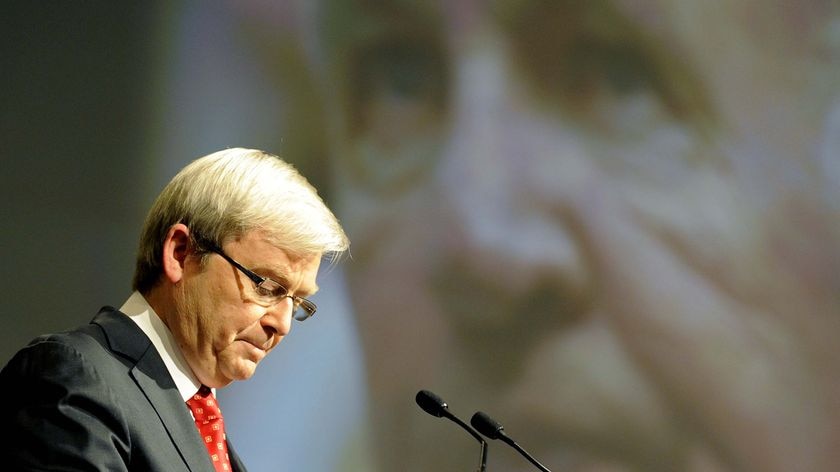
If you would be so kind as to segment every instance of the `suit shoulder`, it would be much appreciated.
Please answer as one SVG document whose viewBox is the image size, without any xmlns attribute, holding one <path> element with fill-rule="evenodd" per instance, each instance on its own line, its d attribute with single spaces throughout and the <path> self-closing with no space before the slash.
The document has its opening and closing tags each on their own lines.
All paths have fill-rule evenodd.
<svg viewBox="0 0 840 472">
<path fill-rule="evenodd" d="M 112 348 L 112 337 L 137 337 L 137 332 L 132 332 L 134 322 L 112 308 L 107 307 L 102 309 L 92 322 L 68 331 L 38 336 L 17 352 L 3 369 L 4 378 L 13 372 L 20 376 L 33 375 L 42 377 L 52 374 L 88 376 L 94 374 L 98 371 L 103 372 L 114 369 L 121 371 L 132 365 L 134 361 L 124 356 Z M 114 320 L 108 329 L 96 320 Z M 146 341 L 140 341 L 141 346 Z"/>
<path fill-rule="evenodd" d="M 36 376 L 41 377 L 55 375 L 71 378 L 78 380 L 95 372 L 95 367 L 113 357 L 108 351 L 101 341 L 84 332 L 72 331 L 71 332 L 43 335 L 34 339 L 26 346 L 17 352 L 3 369 L 2 374 L 4 384 L 7 376 L 12 375 L 21 377 Z"/>
</svg>

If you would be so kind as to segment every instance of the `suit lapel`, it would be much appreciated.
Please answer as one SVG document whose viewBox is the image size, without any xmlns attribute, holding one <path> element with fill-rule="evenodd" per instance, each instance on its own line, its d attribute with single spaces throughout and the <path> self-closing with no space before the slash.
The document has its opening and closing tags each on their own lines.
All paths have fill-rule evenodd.
<svg viewBox="0 0 840 472">
<path fill-rule="evenodd" d="M 153 347 L 151 353 L 144 356 L 132 370 L 132 375 L 140 388 L 144 393 L 155 410 L 159 418 L 166 428 L 173 443 L 190 469 L 197 471 L 211 470 L 213 466 L 193 420 L 188 411 L 178 391 Z M 159 367 L 155 364 L 160 364 L 164 371 L 171 388 L 161 388 L 161 377 L 157 375 L 150 375 L 149 372 L 155 372 Z"/>
<path fill-rule="evenodd" d="M 228 437 L 227 443 L 229 458 L 234 472 L 248 472 L 235 450 L 232 443 Z"/>
<path fill-rule="evenodd" d="M 147 337 L 137 325 L 126 316 L 116 310 L 108 311 L 103 309 L 92 322 L 100 325 L 105 332 L 111 349 L 137 361 L 129 373 L 150 403 L 169 434 L 171 440 L 190 470 L 197 471 L 213 470 L 213 466 L 193 420 L 159 354 Z"/>
</svg>

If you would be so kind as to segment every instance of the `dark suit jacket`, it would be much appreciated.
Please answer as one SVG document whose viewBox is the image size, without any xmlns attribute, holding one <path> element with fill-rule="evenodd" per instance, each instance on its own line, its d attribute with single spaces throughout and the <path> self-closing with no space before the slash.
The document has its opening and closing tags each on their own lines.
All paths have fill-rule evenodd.
<svg viewBox="0 0 840 472">
<path fill-rule="evenodd" d="M 160 356 L 146 335 L 125 314 L 106 306 L 89 324 L 67 333 L 41 336 L 17 353 L 0 373 L 0 423 L 10 437 L 0 442 L 0 455 L 3 459 L 2 470 L 45 470 L 205 472 L 214 470 L 205 447 L 191 416 Z M 245 468 L 228 441 L 230 458 L 235 471 L 244 472 Z"/>
</svg>

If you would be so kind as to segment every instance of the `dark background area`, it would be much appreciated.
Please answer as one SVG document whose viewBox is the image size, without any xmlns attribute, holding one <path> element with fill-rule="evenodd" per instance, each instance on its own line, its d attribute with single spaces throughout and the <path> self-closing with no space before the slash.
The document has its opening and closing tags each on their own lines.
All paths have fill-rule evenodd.
<svg viewBox="0 0 840 472">
<path fill-rule="evenodd" d="M 69 328 L 92 317 L 103 304 L 121 304 L 129 293 L 137 234 L 148 203 L 145 188 L 149 181 L 148 170 L 144 170 L 149 109 L 148 95 L 154 74 L 151 56 L 155 20 L 159 6 L 154 2 L 121 2 L 99 1 L 67 2 L 14 1 L 0 4 L 0 59 L 0 149 L 2 165 L 2 241 L 2 337 L 0 362 L 5 363 L 26 341 L 41 333 Z"/>
</svg>

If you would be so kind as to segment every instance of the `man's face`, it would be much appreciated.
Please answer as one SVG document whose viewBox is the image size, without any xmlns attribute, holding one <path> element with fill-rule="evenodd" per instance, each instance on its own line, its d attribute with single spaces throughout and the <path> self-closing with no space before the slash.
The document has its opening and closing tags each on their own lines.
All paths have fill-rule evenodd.
<svg viewBox="0 0 840 472">
<path fill-rule="evenodd" d="M 201 256 L 193 253 L 187 257 L 184 267 L 184 278 L 175 289 L 176 316 L 169 318 L 168 323 L 194 373 L 203 384 L 213 387 L 221 387 L 235 380 L 243 380 L 252 377 L 258 363 L 278 344 L 291 328 L 292 299 L 286 298 L 274 305 L 266 305 L 257 299 L 253 282 L 218 254 L 207 253 L 202 264 Z M 228 242 L 222 248 L 227 255 L 257 274 L 281 282 L 292 294 L 306 297 L 317 291 L 316 276 L 321 259 L 318 255 L 302 258 L 290 257 L 287 252 L 269 244 L 261 232 L 250 232 L 239 238 Z"/>
<path fill-rule="evenodd" d="M 813 454 L 799 442 L 786 443 L 785 428 L 807 433 L 809 421 L 786 421 L 807 410 L 826 431 L 825 405 L 806 407 L 834 387 L 812 384 L 838 352 L 829 347 L 817 361 L 810 356 L 810 339 L 768 308 L 781 281 L 776 251 L 784 252 L 795 236 L 782 222 L 762 219 L 772 192 L 765 182 L 783 180 L 808 164 L 791 156 L 811 155 L 833 88 L 801 88 L 796 83 L 826 84 L 808 65 L 807 49 L 820 41 L 826 12 L 817 4 L 789 24 L 775 4 L 753 12 L 728 2 L 463 2 L 393 7 L 327 7 L 330 70 L 340 99 L 332 109 L 338 209 L 354 243 L 354 260 L 348 266 L 355 310 L 360 320 L 373 398 L 374 444 L 384 470 L 468 470 L 478 458 L 478 448 L 463 431 L 422 414 L 411 402 L 419 388 L 438 392 L 460 417 L 482 409 L 502 422 L 509 434 L 549 466 L 565 470 L 783 470 L 792 464 L 768 459 L 775 448 L 786 457 Z M 498 470 L 530 470 L 526 461 L 494 444 L 490 456 Z M 817 308 L 796 323 L 823 326 L 825 310 Z M 783 387 L 792 377 L 806 385 L 791 389 Z M 755 25 L 751 14 L 760 12 L 766 24 Z M 790 370 L 776 379 L 772 366 Z M 796 187 L 786 197 L 805 198 Z"/>
</svg>

